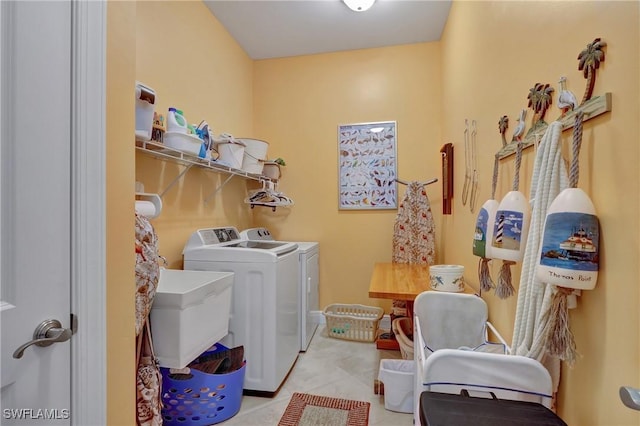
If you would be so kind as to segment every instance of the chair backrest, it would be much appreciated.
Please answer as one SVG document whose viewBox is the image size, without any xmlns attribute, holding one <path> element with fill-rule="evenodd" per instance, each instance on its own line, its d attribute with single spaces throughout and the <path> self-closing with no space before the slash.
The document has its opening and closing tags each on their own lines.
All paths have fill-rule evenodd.
<svg viewBox="0 0 640 426">
<path fill-rule="evenodd" d="M 422 379 L 424 388 L 430 391 L 459 394 L 462 389 L 467 389 L 473 396 L 473 391 L 492 392 L 500 399 L 518 400 L 536 402 L 550 408 L 552 397 L 552 384 L 550 374 L 542 364 L 535 360 L 524 356 L 477 352 L 449 349 L 443 349 L 434 353 L 427 358 Z"/>
<path fill-rule="evenodd" d="M 471 294 L 430 291 L 426 291 L 419 294 L 414 301 L 414 318 L 419 324 L 423 339 L 430 352 L 442 349 L 456 349 L 462 347 L 474 348 L 484 343 L 486 335 L 486 322 L 488 318 L 488 307 L 482 298 Z"/>
</svg>

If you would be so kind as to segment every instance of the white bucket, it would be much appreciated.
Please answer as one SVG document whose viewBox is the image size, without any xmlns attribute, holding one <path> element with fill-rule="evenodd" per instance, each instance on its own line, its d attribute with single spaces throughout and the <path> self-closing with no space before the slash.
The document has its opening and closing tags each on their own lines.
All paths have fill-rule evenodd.
<svg viewBox="0 0 640 426">
<path fill-rule="evenodd" d="M 243 159 L 244 157 L 245 147 L 241 144 L 229 142 L 224 142 L 214 145 L 219 155 L 218 162 L 223 163 L 228 166 L 233 168 L 240 169 L 242 168 Z"/>
<path fill-rule="evenodd" d="M 242 139 L 236 139 L 246 144 L 241 169 L 248 173 L 257 174 L 262 174 L 264 163 L 267 154 L 268 144 L 267 142 L 261 140 L 241 138 Z"/>
<path fill-rule="evenodd" d="M 433 290 L 448 292 L 463 292 L 465 287 L 463 275 L 464 271 L 464 266 L 460 265 L 434 265 L 429 267 L 430 277 L 430 283 Z"/>
</svg>

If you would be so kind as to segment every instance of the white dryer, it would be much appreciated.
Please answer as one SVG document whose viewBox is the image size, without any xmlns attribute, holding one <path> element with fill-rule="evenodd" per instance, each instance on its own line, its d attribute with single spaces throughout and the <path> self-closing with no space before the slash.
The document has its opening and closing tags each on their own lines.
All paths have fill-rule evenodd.
<svg viewBox="0 0 640 426">
<path fill-rule="evenodd" d="M 318 326 L 318 318 L 314 317 L 314 313 L 319 312 L 319 242 L 294 242 L 298 245 L 299 273 L 299 319 L 300 341 L 300 351 L 306 351 L 315 332 Z M 241 238 L 250 241 L 275 241 L 269 230 L 260 226 L 259 228 L 251 228 L 241 232 Z"/>
<path fill-rule="evenodd" d="M 244 346 L 246 369 L 244 385 L 245 394 L 276 394 L 297 359 L 300 345 L 298 323 L 299 314 L 298 253 L 296 244 L 272 241 L 250 241 L 242 240 L 236 228 L 232 227 L 198 229 L 190 238 L 183 251 L 185 270 L 234 272 L 229 330 L 229 334 L 220 342 L 229 347 Z"/>
</svg>

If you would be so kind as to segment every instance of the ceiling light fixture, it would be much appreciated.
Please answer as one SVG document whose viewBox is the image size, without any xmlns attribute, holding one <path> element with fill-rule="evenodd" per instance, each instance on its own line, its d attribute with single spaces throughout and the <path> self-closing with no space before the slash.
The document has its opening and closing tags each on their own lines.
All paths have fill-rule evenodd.
<svg viewBox="0 0 640 426">
<path fill-rule="evenodd" d="M 375 0 L 343 0 L 344 3 L 352 10 L 358 12 L 362 12 L 368 10 L 374 4 Z"/>
</svg>

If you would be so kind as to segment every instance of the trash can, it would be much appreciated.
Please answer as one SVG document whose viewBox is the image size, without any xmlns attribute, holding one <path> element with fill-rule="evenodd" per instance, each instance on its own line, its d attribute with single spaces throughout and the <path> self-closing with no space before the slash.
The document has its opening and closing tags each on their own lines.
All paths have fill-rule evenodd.
<svg viewBox="0 0 640 426">
<path fill-rule="evenodd" d="M 381 359 L 378 380 L 384 383 L 384 393 L 385 409 L 398 412 L 407 413 L 413 413 L 414 403 L 413 395 L 415 368 L 415 361 L 411 360 Z"/>
</svg>

